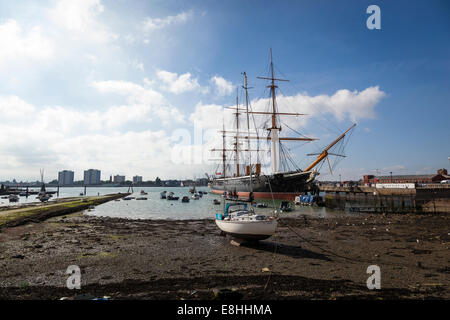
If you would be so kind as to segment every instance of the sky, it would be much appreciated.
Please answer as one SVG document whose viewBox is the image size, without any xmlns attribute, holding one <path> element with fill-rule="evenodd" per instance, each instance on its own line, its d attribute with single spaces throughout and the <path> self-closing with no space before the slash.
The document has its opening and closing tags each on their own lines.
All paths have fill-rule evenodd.
<svg viewBox="0 0 450 320">
<path fill-rule="evenodd" d="M 358 123 L 346 145 L 345 154 L 330 173 L 328 166 L 322 166 L 320 178 L 324 180 L 359 179 L 365 174 L 414 174 L 433 173 L 440 168 L 449 168 L 450 144 L 449 124 L 450 114 L 450 4 L 446 1 L 260 1 L 92 0 L 0 1 L 0 180 L 33 181 L 39 179 L 39 169 L 44 168 L 46 181 L 57 179 L 57 172 L 66 169 L 75 171 L 75 180 L 81 180 L 85 169 L 101 169 L 104 181 L 111 175 L 142 175 L 145 180 L 198 178 L 215 171 L 209 149 L 220 146 L 219 129 L 232 126 L 231 106 L 236 105 L 236 93 L 243 104 L 242 71 L 248 75 L 250 104 L 253 110 L 266 110 L 268 102 L 267 83 L 256 76 L 267 76 L 272 47 L 276 75 L 291 81 L 279 83 L 278 104 L 279 111 L 304 113 L 308 115 L 282 118 L 284 126 L 319 140 L 311 144 L 287 145 L 301 169 L 314 160 L 305 154 L 319 151 L 353 123 Z M 380 7 L 381 29 L 368 29 L 366 23 L 370 15 L 365 9 L 374 4 Z M 281 135 L 296 136 L 284 130 Z"/>
</svg>

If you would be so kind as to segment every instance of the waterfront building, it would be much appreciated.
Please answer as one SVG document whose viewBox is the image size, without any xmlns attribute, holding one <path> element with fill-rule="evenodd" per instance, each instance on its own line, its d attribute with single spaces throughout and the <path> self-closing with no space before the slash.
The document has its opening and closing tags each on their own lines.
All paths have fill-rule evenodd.
<svg viewBox="0 0 450 320">
<path fill-rule="evenodd" d="M 137 175 L 133 177 L 133 183 L 135 184 L 142 183 L 143 179 L 143 177 L 141 176 L 137 176 Z"/>
<path fill-rule="evenodd" d="M 63 170 L 58 173 L 58 184 L 62 186 L 65 185 L 65 186 L 72 185 L 73 185 L 74 181 L 74 172 L 70 170 Z"/>
<path fill-rule="evenodd" d="M 363 176 L 363 184 L 389 183 L 417 183 L 421 184 L 432 183 L 439 183 L 443 180 L 448 180 L 450 177 L 447 173 L 447 169 L 440 169 L 434 174 L 409 175 L 389 175 L 383 176 L 367 175 Z"/>
<path fill-rule="evenodd" d="M 96 169 L 90 169 L 84 171 L 84 184 L 87 185 L 91 185 L 100 184 L 101 171 Z"/>
<path fill-rule="evenodd" d="M 119 175 L 115 175 L 113 181 L 115 183 L 124 183 L 125 181 L 125 176 Z"/>
</svg>

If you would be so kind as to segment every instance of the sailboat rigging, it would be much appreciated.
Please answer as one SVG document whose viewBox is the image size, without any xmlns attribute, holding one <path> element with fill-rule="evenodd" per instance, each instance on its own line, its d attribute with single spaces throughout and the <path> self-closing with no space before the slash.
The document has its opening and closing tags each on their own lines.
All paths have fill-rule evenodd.
<svg viewBox="0 0 450 320">
<path fill-rule="evenodd" d="M 246 202 L 224 203 L 224 212 L 216 214 L 216 225 L 225 233 L 237 238 L 247 240 L 262 240 L 268 238 L 274 234 L 278 223 L 277 218 L 273 216 L 268 216 L 256 213 L 251 206 L 253 199 L 252 175 L 250 171 L 250 188 L 249 199 L 250 207 L 248 207 Z M 248 107 L 247 76 L 244 71 L 244 87 L 246 95 L 247 130 L 247 134 L 250 134 L 249 116 Z M 249 165 L 245 168 L 251 168 L 251 152 L 248 152 L 248 161 Z M 227 181 L 224 181 L 224 188 L 226 191 L 226 185 Z M 248 148 L 250 151 L 250 142 L 248 139 Z M 236 108 L 236 114 L 238 111 L 238 104 Z M 223 143 L 225 146 L 225 137 Z M 236 132 L 239 132 L 237 128 Z M 236 139 L 236 145 L 238 140 Z"/>
</svg>

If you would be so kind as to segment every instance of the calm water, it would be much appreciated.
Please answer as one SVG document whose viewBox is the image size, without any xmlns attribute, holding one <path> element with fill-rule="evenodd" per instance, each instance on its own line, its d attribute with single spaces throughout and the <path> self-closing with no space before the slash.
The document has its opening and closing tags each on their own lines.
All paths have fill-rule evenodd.
<svg viewBox="0 0 450 320">
<path fill-rule="evenodd" d="M 141 189 L 148 193 L 148 195 L 144 195 L 148 200 L 111 201 L 107 203 L 97 206 L 91 211 L 85 211 L 86 214 L 100 216 L 117 217 L 135 219 L 171 219 L 175 220 L 192 219 L 214 219 L 215 213 L 223 210 L 223 197 L 210 193 L 207 187 L 200 187 L 196 189 L 209 192 L 198 200 L 192 200 L 188 203 L 181 203 L 182 196 L 191 196 L 188 187 L 139 187 L 134 189 L 132 196 L 139 197 Z M 349 214 L 340 211 L 323 208 L 299 206 L 295 206 L 294 211 L 282 214 L 284 216 L 291 216 L 308 215 L 322 217 Z M 129 187 L 87 187 L 87 196 L 103 195 L 114 193 L 126 193 Z M 79 196 L 84 190 L 83 186 L 72 188 L 60 188 L 59 198 Z M 258 202 L 267 202 L 270 208 L 256 209 L 259 213 L 266 213 L 273 212 L 274 208 L 279 208 L 280 200 L 274 203 L 270 200 L 255 200 Z M 160 192 L 165 190 L 174 192 L 175 196 L 179 196 L 180 200 L 176 201 L 169 201 L 165 199 L 160 199 Z M 30 195 L 28 198 L 24 197 L 20 197 L 19 204 L 24 203 L 37 202 L 36 195 Z M 18 203 L 9 203 L 8 199 L 0 199 L 0 206 L 16 205 Z M 219 199 L 222 205 L 213 205 L 213 199 Z M 56 188 L 47 188 L 48 192 Z M 52 199 L 58 198 L 55 193 Z"/>
</svg>

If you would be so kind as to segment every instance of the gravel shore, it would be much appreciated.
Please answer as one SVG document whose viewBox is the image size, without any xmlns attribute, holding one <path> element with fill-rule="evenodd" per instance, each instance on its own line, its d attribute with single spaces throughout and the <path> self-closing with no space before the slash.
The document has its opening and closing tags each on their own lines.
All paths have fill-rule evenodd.
<svg viewBox="0 0 450 320">
<path fill-rule="evenodd" d="M 108 296 L 112 299 L 210 299 L 223 297 L 217 293 L 228 292 L 232 297 L 247 299 L 449 299 L 450 267 L 450 215 L 371 215 L 351 217 L 315 218 L 282 218 L 276 235 L 258 244 L 250 244 L 237 247 L 230 244 L 230 239 L 221 235 L 213 220 L 170 221 L 166 220 L 129 220 L 113 218 L 101 218 L 75 213 L 21 226 L 3 229 L 0 233 L 0 299 L 58 299 L 65 297 L 72 299 L 81 295 L 97 297 Z M 67 267 L 75 264 L 81 268 L 81 290 L 66 289 Z M 381 268 L 381 290 L 368 290 L 366 283 L 369 274 L 365 272 L 370 264 Z"/>
</svg>

